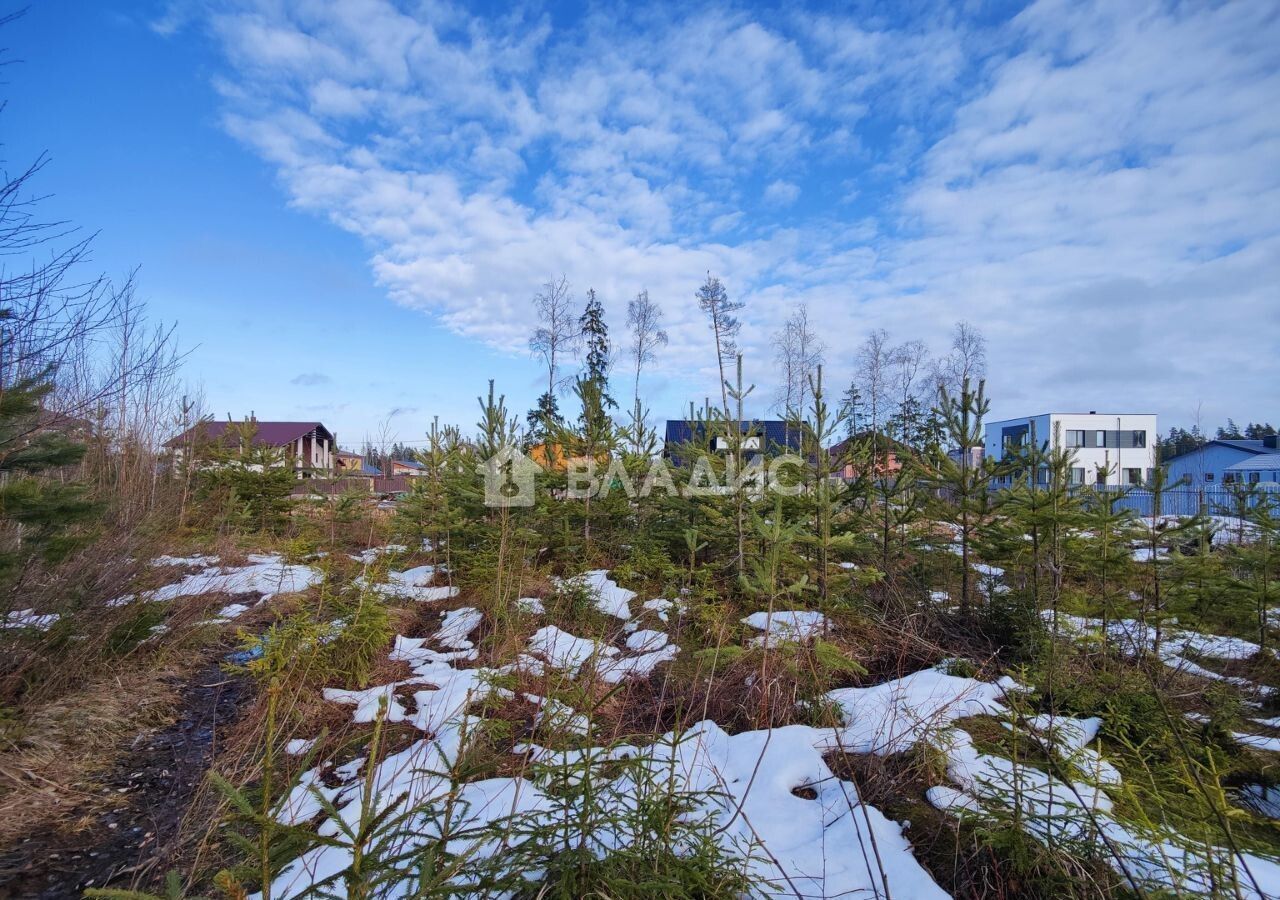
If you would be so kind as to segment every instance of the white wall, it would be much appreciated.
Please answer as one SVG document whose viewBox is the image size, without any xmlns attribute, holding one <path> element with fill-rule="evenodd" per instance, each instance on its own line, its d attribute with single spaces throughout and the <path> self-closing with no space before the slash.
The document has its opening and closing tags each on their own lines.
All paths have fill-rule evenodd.
<svg viewBox="0 0 1280 900">
<path fill-rule="evenodd" d="M 1106 432 L 1125 431 L 1145 431 L 1145 447 L 1070 447 L 1074 455 L 1073 467 L 1084 469 L 1083 480 L 1084 484 L 1096 484 L 1098 468 L 1112 468 L 1105 482 L 1111 485 L 1128 484 L 1129 469 L 1137 469 L 1142 483 L 1146 483 L 1155 465 L 1155 446 L 1158 436 L 1156 416 L 1152 414 L 1076 413 L 1053 413 L 995 422 L 986 424 L 986 452 L 994 459 L 1003 458 L 1002 433 L 1005 428 L 1023 424 L 1034 425 L 1036 443 L 1050 442 L 1053 446 L 1066 448 L 1069 431 Z"/>
<path fill-rule="evenodd" d="M 1156 416 L 1151 414 L 1062 414 L 1052 416 L 1051 427 L 1057 427 L 1065 445 L 1067 432 L 1072 430 L 1097 431 L 1141 431 L 1145 433 L 1145 447 L 1086 447 L 1074 448 L 1075 458 L 1074 466 L 1085 468 L 1085 483 L 1095 483 L 1097 470 L 1108 467 L 1113 470 L 1107 478 L 1107 484 L 1129 484 L 1129 470 L 1137 469 L 1141 483 L 1147 483 L 1155 466 L 1155 446 L 1158 435 Z"/>
</svg>

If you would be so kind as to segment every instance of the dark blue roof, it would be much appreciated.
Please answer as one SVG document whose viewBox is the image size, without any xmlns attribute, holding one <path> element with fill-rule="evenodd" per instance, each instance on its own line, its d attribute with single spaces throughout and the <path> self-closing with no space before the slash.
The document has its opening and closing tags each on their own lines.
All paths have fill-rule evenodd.
<svg viewBox="0 0 1280 900">
<path fill-rule="evenodd" d="M 761 435 L 764 439 L 763 444 L 766 452 L 777 452 L 784 447 L 799 451 L 801 440 L 801 429 L 783 420 L 743 420 L 739 425 L 742 433 L 749 435 Z M 666 420 L 665 439 L 668 446 L 705 440 L 706 423 L 699 420 Z"/>
</svg>

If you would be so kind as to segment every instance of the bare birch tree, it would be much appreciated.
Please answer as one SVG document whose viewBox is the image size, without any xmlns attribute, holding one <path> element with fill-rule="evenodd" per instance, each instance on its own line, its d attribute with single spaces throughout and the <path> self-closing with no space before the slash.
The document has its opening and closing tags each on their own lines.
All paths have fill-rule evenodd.
<svg viewBox="0 0 1280 900">
<path fill-rule="evenodd" d="M 908 341 L 893 349 L 890 356 L 892 368 L 892 375 L 898 410 L 897 415 L 899 433 L 898 437 L 903 443 L 914 444 L 912 431 L 913 425 L 918 426 L 923 412 L 922 403 L 917 393 L 923 373 L 927 371 L 929 352 L 926 344 L 919 339 Z"/>
<path fill-rule="evenodd" d="M 864 418 L 872 433 L 874 455 L 889 404 L 889 383 L 893 352 L 889 344 L 889 333 L 883 329 L 878 329 L 870 333 L 856 354 L 857 371 L 855 381 L 863 402 Z"/>
<path fill-rule="evenodd" d="M 975 384 L 985 379 L 987 371 L 986 339 L 975 326 L 965 321 L 959 321 L 953 326 L 951 343 L 948 354 L 939 360 L 935 368 L 935 379 L 938 386 L 946 388 L 949 393 L 959 394 L 965 380 Z"/>
<path fill-rule="evenodd" d="M 558 417 L 556 396 L 569 379 L 559 376 L 562 359 L 575 351 L 580 335 L 572 298 L 566 276 L 547 280 L 532 301 L 540 323 L 529 340 L 530 351 L 536 357 L 540 357 L 547 370 L 547 389 L 530 415 L 530 425 L 540 424 L 545 438 Z"/>
<path fill-rule="evenodd" d="M 547 281 L 532 300 L 540 323 L 529 340 L 529 348 L 534 355 L 541 358 L 547 369 L 547 394 L 555 395 L 565 385 L 565 380 L 558 377 L 560 364 L 564 356 L 572 355 L 576 346 L 578 331 L 575 312 L 566 276 L 561 275 L 558 279 L 554 278 Z"/>
<path fill-rule="evenodd" d="M 658 348 L 666 346 L 669 341 L 668 333 L 662 328 L 662 310 L 649 296 L 647 290 L 642 290 L 628 304 L 627 323 L 631 333 L 630 355 L 634 366 L 634 392 L 630 432 L 635 452 L 640 454 L 650 442 L 647 432 L 646 420 L 647 416 L 640 399 L 640 380 L 643 367 L 655 359 Z"/>
<path fill-rule="evenodd" d="M 793 418 L 805 409 L 812 379 L 817 369 L 824 361 L 825 345 L 813 330 L 808 316 L 806 304 L 799 304 L 774 337 L 775 361 L 781 377 L 775 400 L 776 407 L 786 419 Z"/>
<path fill-rule="evenodd" d="M 643 367 L 655 359 L 657 349 L 667 345 L 669 341 L 668 333 L 662 329 L 662 310 L 649 296 L 647 290 L 642 290 L 628 304 L 627 323 L 632 335 L 631 356 L 634 366 L 634 400 L 638 405 L 640 397 L 640 380 Z"/>
</svg>

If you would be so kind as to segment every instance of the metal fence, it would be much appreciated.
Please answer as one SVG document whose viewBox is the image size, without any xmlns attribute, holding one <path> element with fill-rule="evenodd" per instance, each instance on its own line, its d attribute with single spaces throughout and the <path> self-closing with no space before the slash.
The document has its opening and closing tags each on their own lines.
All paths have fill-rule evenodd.
<svg viewBox="0 0 1280 900">
<path fill-rule="evenodd" d="M 1163 515 L 1191 516 L 1203 511 L 1209 514 L 1231 514 L 1240 508 L 1242 502 L 1252 509 L 1266 494 L 1262 492 L 1238 495 L 1227 487 L 1219 487 L 1191 489 L 1187 488 L 1166 489 L 1160 494 L 1159 513 Z M 1081 488 L 1081 492 L 1096 491 L 1103 493 L 1123 493 L 1117 505 L 1121 508 L 1131 509 L 1141 516 L 1153 516 L 1156 512 L 1155 495 L 1150 489 L 1137 487 L 1107 486 Z"/>
</svg>

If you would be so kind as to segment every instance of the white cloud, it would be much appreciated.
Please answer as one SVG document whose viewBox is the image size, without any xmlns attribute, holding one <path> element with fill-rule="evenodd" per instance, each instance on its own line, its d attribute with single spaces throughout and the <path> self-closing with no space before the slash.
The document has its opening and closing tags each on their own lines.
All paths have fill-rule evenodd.
<svg viewBox="0 0 1280 900">
<path fill-rule="evenodd" d="M 763 192 L 762 198 L 766 204 L 778 206 L 787 206 L 793 204 L 800 194 L 800 188 L 796 184 L 779 179 L 768 184 Z"/>
<path fill-rule="evenodd" d="M 626 21 L 596 13 L 556 29 L 545 16 L 482 20 L 456 8 L 429 4 L 413 17 L 380 0 L 285 7 L 264 1 L 220 11 L 210 19 L 230 65 L 220 84 L 228 130 L 276 166 L 290 201 L 365 239 L 376 279 L 399 303 L 428 310 L 461 335 L 521 354 L 533 318 L 528 299 L 546 277 L 564 272 L 580 291 L 594 285 L 620 322 L 622 304 L 643 286 L 664 306 L 673 340 L 665 376 L 706 376 L 706 335 L 689 300 L 709 269 L 750 305 L 743 345 L 759 359 L 790 302 L 804 300 L 821 319 L 837 380 L 847 374 L 851 350 L 874 326 L 935 340 L 959 317 L 975 322 L 990 335 L 997 411 L 1019 404 L 1089 406 L 1118 397 L 1178 415 L 1202 398 L 1210 415 L 1280 376 L 1275 353 L 1241 354 L 1231 329 L 1245 323 L 1253 345 L 1280 346 L 1280 327 L 1272 288 L 1280 274 L 1279 159 L 1280 26 L 1260 3 L 1186 8 L 1041 0 L 1002 26 L 976 26 L 950 14 L 895 23 L 834 16 L 767 17 L 703 7 L 676 22 L 646 14 Z M 771 215 L 803 194 L 816 210 L 808 221 L 783 228 Z"/>
</svg>

